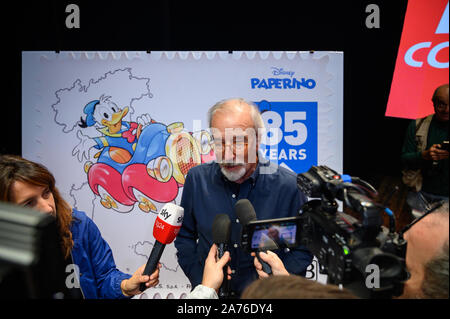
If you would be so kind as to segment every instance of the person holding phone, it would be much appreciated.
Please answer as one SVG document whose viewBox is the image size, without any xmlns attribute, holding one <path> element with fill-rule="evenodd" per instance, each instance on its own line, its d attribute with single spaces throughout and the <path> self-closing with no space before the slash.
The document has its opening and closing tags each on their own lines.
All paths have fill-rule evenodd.
<svg viewBox="0 0 450 319">
<path fill-rule="evenodd" d="M 420 169 L 422 177 L 422 181 L 421 188 L 417 187 L 409 192 L 407 196 L 407 202 L 415 216 L 421 215 L 431 204 L 437 201 L 449 199 L 449 153 L 448 148 L 449 132 L 449 84 L 445 84 L 438 87 L 434 92 L 431 100 L 434 108 L 434 113 L 422 119 L 412 121 L 408 127 L 402 149 L 401 158 L 404 168 L 415 170 Z"/>
</svg>

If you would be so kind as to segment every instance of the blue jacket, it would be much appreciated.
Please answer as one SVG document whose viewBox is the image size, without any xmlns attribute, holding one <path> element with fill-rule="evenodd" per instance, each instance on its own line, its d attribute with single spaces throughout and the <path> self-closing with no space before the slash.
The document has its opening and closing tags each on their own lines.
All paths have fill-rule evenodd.
<svg viewBox="0 0 450 319">
<path fill-rule="evenodd" d="M 131 277 L 131 275 L 123 273 L 116 268 L 112 252 L 107 242 L 103 239 L 99 230 L 95 224 L 85 213 L 73 209 L 73 213 L 74 220 L 71 225 L 71 229 L 74 245 L 72 252 L 72 256 L 74 264 L 78 265 L 80 273 L 80 284 L 84 297 L 88 299 L 104 298 L 109 299 L 126 298 L 121 291 L 120 285 L 123 280 Z"/>
</svg>

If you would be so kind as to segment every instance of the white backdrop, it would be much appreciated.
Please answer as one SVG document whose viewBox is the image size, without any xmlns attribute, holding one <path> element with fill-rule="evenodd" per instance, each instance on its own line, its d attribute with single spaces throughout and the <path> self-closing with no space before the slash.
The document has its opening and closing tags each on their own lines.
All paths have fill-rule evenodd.
<svg viewBox="0 0 450 319">
<path fill-rule="evenodd" d="M 24 157 L 44 164 L 54 173 L 59 189 L 70 204 L 92 218 L 111 247 L 118 269 L 131 274 L 147 260 L 154 241 L 152 230 L 156 214 L 166 201 L 173 201 L 179 205 L 182 191 L 183 177 L 175 174 L 177 164 L 172 161 L 173 170 L 161 167 L 161 174 L 170 173 L 171 183 L 164 181 L 153 184 L 146 199 L 153 211 L 147 212 L 137 194 L 129 195 L 125 201 L 116 200 L 112 194 L 97 193 L 89 186 L 88 173 L 103 160 L 97 153 L 112 145 L 89 150 L 86 158 L 80 157 L 82 146 L 92 145 L 94 138 L 104 138 L 109 134 L 99 130 L 104 126 L 98 118 L 93 126 L 82 128 L 78 125 L 81 118 L 86 119 L 85 106 L 92 101 L 98 101 L 103 94 L 120 109 L 128 108 L 128 112 L 121 120 L 123 125 L 134 121 L 146 114 L 165 128 L 176 122 L 183 122 L 185 134 L 207 130 L 206 111 L 217 101 L 232 97 L 242 97 L 258 104 L 263 111 L 266 126 L 281 130 L 280 140 L 270 142 L 278 148 L 277 154 L 266 150 L 267 157 L 299 173 L 305 171 L 312 165 L 325 165 L 342 173 L 343 143 L 343 52 L 230 52 L 22 52 L 22 153 Z M 146 290 L 139 298 L 182 298 L 191 288 L 176 260 L 174 244 L 167 245 L 161 260 L 160 286 Z M 107 182 L 105 187 L 121 188 L 130 163 L 146 165 L 153 157 L 140 158 L 131 150 L 132 161 L 118 164 L 119 179 Z M 165 146 L 167 134 L 158 133 L 159 138 L 149 140 L 147 154 L 168 155 Z M 307 275 L 322 282 L 324 278 L 316 274 L 316 260 Z M 211 154 L 201 154 L 202 162 L 211 160 Z M 135 134 L 137 130 L 130 130 L 129 134 Z"/>
</svg>

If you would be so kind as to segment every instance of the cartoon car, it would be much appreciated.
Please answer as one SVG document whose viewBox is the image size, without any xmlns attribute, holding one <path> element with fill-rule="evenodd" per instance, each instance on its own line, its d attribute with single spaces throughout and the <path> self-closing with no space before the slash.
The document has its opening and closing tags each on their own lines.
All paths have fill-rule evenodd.
<svg viewBox="0 0 450 319">
<path fill-rule="evenodd" d="M 129 107 L 120 108 L 111 100 L 111 96 L 102 94 L 99 99 L 93 100 L 86 104 L 83 110 L 85 117 L 80 118 L 79 126 L 83 129 L 94 126 L 101 135 L 93 138 L 83 134 L 80 129 L 77 133 L 80 142 L 73 150 L 72 154 L 77 155 L 79 161 L 90 158 L 90 151 L 96 149 L 97 153 L 93 157 L 98 160 L 94 163 L 90 161 L 85 163 L 84 169 L 87 174 L 89 186 L 93 192 L 101 198 L 100 203 L 106 208 L 121 212 L 131 212 L 136 202 L 143 212 L 156 212 L 154 201 L 162 203 L 173 201 L 178 194 L 178 189 L 183 186 L 187 172 L 192 167 L 215 158 L 210 144 L 211 140 L 209 133 L 205 131 L 200 131 L 192 134 L 185 131 L 183 123 L 179 122 L 173 123 L 168 126 L 153 120 L 148 113 L 137 117 L 136 122 L 123 120 L 129 111 Z"/>
<path fill-rule="evenodd" d="M 136 202 L 143 212 L 156 212 L 155 202 L 164 203 L 173 201 L 178 194 L 178 189 L 184 185 L 186 175 L 190 168 L 215 158 L 214 153 L 210 146 L 211 138 L 207 131 L 202 131 L 191 134 L 185 131 L 183 123 L 179 122 L 173 123 L 167 126 L 161 123 L 153 123 L 143 128 L 138 135 L 136 144 L 132 153 L 119 147 L 111 146 L 105 146 L 97 156 L 97 163 L 87 162 L 85 166 L 85 170 L 88 176 L 89 185 L 92 191 L 101 198 L 100 203 L 106 208 L 121 212 L 131 212 Z M 142 128 L 138 125 L 137 132 Z"/>
</svg>

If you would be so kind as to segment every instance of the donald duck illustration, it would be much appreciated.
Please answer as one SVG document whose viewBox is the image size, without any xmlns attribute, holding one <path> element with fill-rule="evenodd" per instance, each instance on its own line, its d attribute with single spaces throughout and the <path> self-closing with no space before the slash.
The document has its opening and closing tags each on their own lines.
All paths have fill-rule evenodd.
<svg viewBox="0 0 450 319">
<path fill-rule="evenodd" d="M 112 101 L 110 96 L 102 95 L 98 100 L 94 100 L 90 102 L 85 106 L 83 111 L 87 118 L 80 117 L 79 127 L 86 128 L 95 125 L 102 136 L 93 138 L 93 139 L 84 135 L 78 130 L 77 137 L 82 141 L 73 151 L 73 155 L 77 155 L 80 162 L 84 159 L 89 159 L 89 152 L 93 147 L 100 150 L 109 147 L 109 155 L 114 162 L 121 163 L 125 163 L 129 161 L 136 147 L 136 143 L 143 128 L 153 122 L 149 114 L 145 114 L 137 118 L 137 122 L 127 122 L 122 119 L 128 114 L 129 110 L 128 106 L 121 109 Z M 98 158 L 102 152 L 98 152 L 93 158 Z"/>
</svg>

